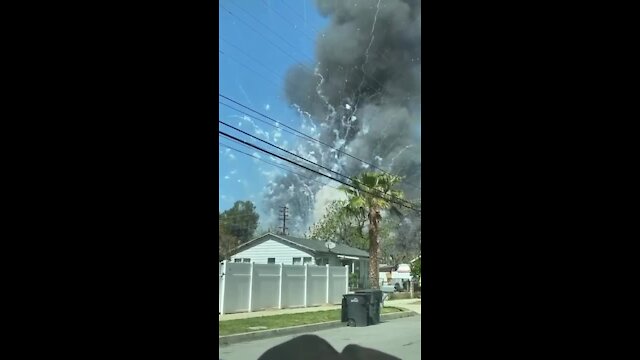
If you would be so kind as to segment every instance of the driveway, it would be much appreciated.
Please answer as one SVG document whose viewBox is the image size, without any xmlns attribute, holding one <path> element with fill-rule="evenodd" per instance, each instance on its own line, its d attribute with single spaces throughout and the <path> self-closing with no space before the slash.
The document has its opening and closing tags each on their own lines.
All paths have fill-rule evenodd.
<svg viewBox="0 0 640 360">
<path fill-rule="evenodd" d="M 348 344 L 356 344 L 385 352 L 405 360 L 417 360 L 421 358 L 421 315 L 392 320 L 372 326 L 351 328 L 346 326 L 332 329 L 317 331 L 313 333 L 329 342 L 340 353 Z M 267 350 L 302 334 L 285 336 L 223 346 L 219 346 L 219 359 L 226 360 L 255 360 Z"/>
</svg>

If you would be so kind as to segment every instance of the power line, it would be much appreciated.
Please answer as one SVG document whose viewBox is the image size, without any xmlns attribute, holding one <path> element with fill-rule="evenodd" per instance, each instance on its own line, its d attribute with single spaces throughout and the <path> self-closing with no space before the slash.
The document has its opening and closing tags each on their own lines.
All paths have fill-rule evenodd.
<svg viewBox="0 0 640 360">
<path fill-rule="evenodd" d="M 313 70 L 299 60 L 295 58 L 280 47 L 272 41 L 261 32 L 234 14 L 229 10 L 221 4 L 219 6 L 232 16 L 248 27 L 255 32 L 264 38 L 282 52 L 296 62 L 299 62 L 301 66 L 308 70 L 313 72 Z M 377 84 L 382 88 L 383 86 L 381 83 L 371 76 L 366 73 L 367 72 L 362 71 L 363 80 L 365 78 L 370 79 Z M 315 63 L 315 60 L 303 54 L 303 55 L 307 60 L 311 60 L 311 62 Z M 283 39 L 285 42 L 295 49 L 295 47 Z M 263 24 L 268 29 L 270 30 L 270 28 Z M 238 8 L 240 6 L 236 5 Z M 246 11 L 241 8 L 241 10 Z M 249 15 L 253 17 L 250 13 Z M 261 23 L 258 19 L 257 21 Z"/>
<path fill-rule="evenodd" d="M 241 52 L 246 56 L 251 59 L 255 62 L 260 65 L 276 78 L 281 81 L 282 77 L 281 76 L 274 73 L 270 68 L 265 65 L 259 60 L 254 57 L 250 54 L 234 44 L 231 41 L 227 40 L 221 36 L 219 36 L 219 39 L 226 43 L 230 46 L 236 49 Z"/>
<path fill-rule="evenodd" d="M 328 168 L 322 165 L 312 162 L 312 161 L 301 156 L 293 153 L 276 145 L 264 140 L 257 137 L 224 122 L 220 120 L 218 122 L 229 127 L 250 137 L 267 144 L 268 145 L 276 148 L 309 163 L 340 176 L 344 177 L 354 182 L 370 188 L 373 191 L 379 191 L 379 190 L 372 188 L 361 182 L 348 176 Z M 391 197 L 409 204 L 415 207 L 415 205 L 408 201 L 395 196 L 389 195 Z"/>
<path fill-rule="evenodd" d="M 307 170 L 314 173 L 330 179 L 340 183 L 348 187 L 355 189 L 397 205 L 413 210 L 419 213 L 421 212 L 421 210 L 392 200 L 396 197 L 388 195 L 391 199 L 378 195 L 372 193 L 366 190 L 357 188 L 352 185 L 340 180 L 330 176 L 309 168 L 305 166 L 294 162 L 290 160 L 259 147 L 249 143 L 243 140 L 228 134 L 220 130 L 219 133 L 228 138 L 235 141 L 257 149 L 263 152 L 281 159 L 285 161 Z M 383 196 L 388 194 L 381 193 Z"/>
<path fill-rule="evenodd" d="M 337 190 L 341 190 L 339 188 L 328 184 L 323 183 L 309 176 L 304 175 L 283 166 L 265 160 L 232 147 L 222 143 L 218 144 L 228 148 L 236 151 L 263 162 L 273 166 L 289 172 L 299 176 L 301 176 L 317 183 L 324 186 L 328 186 Z"/>
<path fill-rule="evenodd" d="M 237 19 L 255 32 L 263 37 L 269 42 L 286 55 L 292 59 L 298 64 L 299 60 L 295 58 L 288 53 L 270 40 L 270 39 L 266 37 L 259 31 L 254 28 L 243 20 L 236 16 L 227 9 L 222 5 L 219 6 L 222 7 L 222 8 L 235 18 Z M 303 64 L 300 64 L 304 67 L 310 70 L 310 69 Z"/>
<path fill-rule="evenodd" d="M 220 53 L 228 57 L 232 60 L 238 64 L 251 71 L 257 74 L 265 80 L 268 81 L 274 85 L 279 88 L 281 86 L 280 85 L 275 83 L 274 81 L 267 78 L 259 72 L 242 63 L 238 60 L 234 58 L 229 54 L 227 54 L 219 50 Z"/>
<path fill-rule="evenodd" d="M 340 183 L 346 186 L 384 200 L 397 205 L 413 210 L 419 213 L 421 212 L 421 210 L 405 205 L 406 204 L 396 202 L 391 199 L 372 193 L 363 189 L 359 189 L 354 186 L 343 181 L 322 173 L 313 169 L 309 168 L 305 166 L 294 162 L 286 158 L 255 145 L 247 142 L 239 138 L 219 130 L 219 134 L 224 136 L 239 143 L 241 143 L 278 158 L 314 173 L 319 175 L 330 179 Z"/>
<path fill-rule="evenodd" d="M 295 15 L 299 18 L 306 22 L 306 21 L 303 16 L 298 13 L 298 12 L 294 10 L 284 1 L 281 2 L 289 9 L 291 13 Z M 313 30 L 319 33 L 321 31 L 316 28 L 308 24 L 305 25 L 307 25 Z M 272 10 L 277 13 L 277 11 L 273 8 L 268 6 L 264 0 L 262 1 Z M 371 54 L 379 55 L 381 55 L 380 54 L 379 50 L 378 52 L 374 52 Z M 304 35 L 303 31 L 300 32 Z M 310 40 L 315 41 L 314 39 L 310 39 Z"/>
<path fill-rule="evenodd" d="M 356 157 L 348 153 L 334 147 L 310 136 L 293 128 L 279 121 L 272 118 L 265 114 L 258 111 L 235 100 L 228 97 L 223 94 L 219 93 L 219 96 L 240 106 L 262 116 L 263 117 L 282 125 L 284 127 L 291 130 L 296 133 L 308 139 L 330 148 L 353 159 L 370 166 L 375 169 L 380 171 L 388 175 L 393 175 L 388 172 L 374 165 Z M 421 187 L 411 183 L 405 183 L 421 190 Z M 242 113 L 255 119 L 260 120 L 259 119 L 243 112 Z M 231 106 L 225 105 L 229 107 Z"/>
<path fill-rule="evenodd" d="M 219 105 L 220 104 L 235 111 L 245 115 L 256 120 L 266 124 L 277 129 L 283 130 L 285 132 L 292 135 L 302 138 L 300 135 L 298 135 L 291 131 L 284 129 L 280 129 L 279 125 L 275 125 L 259 118 L 255 117 L 255 116 L 242 111 L 229 105 L 219 101 Z M 285 126 L 284 123 L 283 126 Z"/>
<path fill-rule="evenodd" d="M 303 16 L 298 13 L 292 8 L 283 0 L 282 2 L 286 7 L 290 9 L 291 13 L 292 13 L 296 15 L 302 19 L 302 20 L 306 22 L 306 21 Z M 306 24 L 307 25 L 313 30 L 317 32 L 319 32 L 319 30 L 314 27 L 310 25 Z"/>
<path fill-rule="evenodd" d="M 268 164 L 286 171 L 299 176 L 306 178 L 319 184 L 324 186 L 328 186 L 337 190 L 340 190 L 340 188 L 327 184 L 325 184 L 311 177 L 303 175 L 297 172 L 285 167 L 262 159 L 253 155 L 237 149 L 231 146 L 229 146 L 223 143 L 219 143 L 219 145 L 230 149 Z M 246 215 L 224 215 L 224 219 L 218 219 L 224 221 L 240 218 L 256 217 L 254 215 L 248 214 Z"/>
<path fill-rule="evenodd" d="M 240 6 L 236 3 L 232 1 L 232 4 L 249 16 L 258 23 L 262 25 L 268 30 L 289 46 L 309 60 L 313 61 L 313 59 L 305 54 L 301 51 L 297 49 L 297 47 L 288 42 L 288 41 L 273 30 L 267 25 Z"/>
<path fill-rule="evenodd" d="M 305 36 L 308 40 L 315 41 L 314 39 L 309 36 L 303 31 L 302 32 L 302 28 L 298 28 L 297 25 L 296 25 L 291 22 L 280 13 L 273 7 L 269 6 L 267 2 L 263 0 L 263 3 L 267 8 L 275 13 L 286 22 L 291 24 L 292 26 L 293 24 L 294 29 L 299 29 L 301 34 Z"/>
<path fill-rule="evenodd" d="M 222 121 L 218 121 L 221 123 L 231 128 L 248 136 L 264 143 L 270 146 L 278 149 L 316 166 L 340 176 L 344 177 L 348 179 L 353 182 L 369 188 L 375 191 L 382 193 L 381 191 L 371 187 L 361 182 L 346 175 L 340 173 L 321 165 L 313 162 L 305 158 L 291 152 L 267 141 L 261 139 L 246 132 L 226 123 Z M 409 201 L 404 199 L 399 198 L 395 196 L 388 194 L 388 196 L 399 201 L 409 204 L 415 207 L 416 205 Z"/>
</svg>

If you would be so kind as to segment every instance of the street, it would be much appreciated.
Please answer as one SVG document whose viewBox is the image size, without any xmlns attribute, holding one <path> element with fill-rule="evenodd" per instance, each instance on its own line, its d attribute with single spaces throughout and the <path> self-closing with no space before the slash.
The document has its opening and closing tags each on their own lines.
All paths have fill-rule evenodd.
<svg viewBox="0 0 640 360">
<path fill-rule="evenodd" d="M 409 317 L 392 320 L 376 325 L 357 328 L 343 327 L 313 332 L 327 341 L 340 353 L 348 344 L 354 344 L 382 351 L 405 360 L 421 359 L 421 315 Z M 267 350 L 279 344 L 301 335 L 297 334 L 223 346 L 219 346 L 219 360 L 255 360 Z"/>
</svg>

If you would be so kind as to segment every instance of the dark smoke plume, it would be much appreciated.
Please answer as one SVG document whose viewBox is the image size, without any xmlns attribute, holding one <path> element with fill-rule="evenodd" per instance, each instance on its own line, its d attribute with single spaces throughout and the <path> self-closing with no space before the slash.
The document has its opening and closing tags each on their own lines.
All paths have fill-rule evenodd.
<svg viewBox="0 0 640 360">
<path fill-rule="evenodd" d="M 285 80 L 285 93 L 289 102 L 300 114 L 303 132 L 313 135 L 323 142 L 392 173 L 406 177 L 400 186 L 408 199 L 415 202 L 420 198 L 421 162 L 420 152 L 421 44 L 421 1 L 406 0 L 317 0 L 317 6 L 321 14 L 330 18 L 330 24 L 316 39 L 316 64 L 294 66 L 289 71 Z M 289 222 L 291 233 L 303 233 L 315 220 L 314 207 L 321 202 L 322 186 L 295 175 L 288 175 L 275 179 L 265 198 L 267 209 L 276 209 L 287 204 L 294 219 Z M 366 170 L 375 170 L 362 163 L 314 142 L 299 143 L 295 153 L 349 176 L 354 176 Z M 411 211 L 404 211 L 412 216 Z"/>
</svg>

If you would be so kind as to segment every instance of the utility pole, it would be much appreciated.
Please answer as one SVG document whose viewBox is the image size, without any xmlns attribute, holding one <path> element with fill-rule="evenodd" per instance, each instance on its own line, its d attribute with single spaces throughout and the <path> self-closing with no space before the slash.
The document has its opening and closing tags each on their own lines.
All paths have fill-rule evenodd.
<svg viewBox="0 0 640 360">
<path fill-rule="evenodd" d="M 278 218 L 283 221 L 282 228 L 282 235 L 286 235 L 286 229 L 287 231 L 286 222 L 287 216 L 289 215 L 287 212 L 289 207 L 285 206 L 281 208 L 280 211 L 281 218 Z"/>
</svg>

